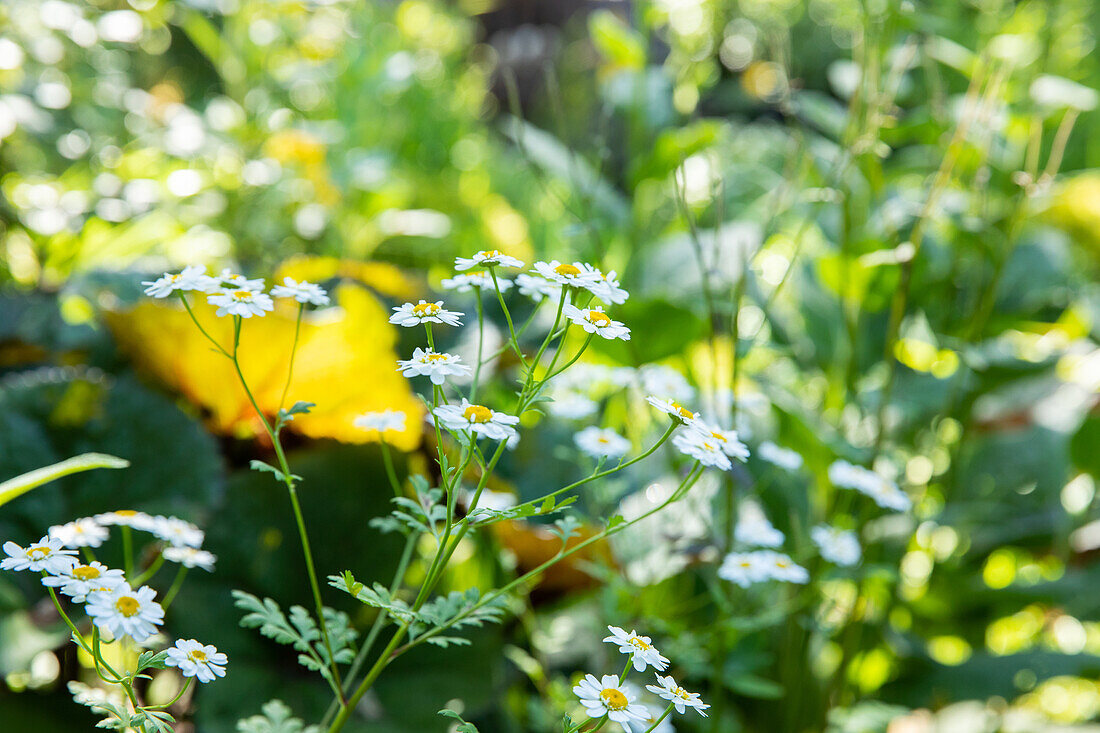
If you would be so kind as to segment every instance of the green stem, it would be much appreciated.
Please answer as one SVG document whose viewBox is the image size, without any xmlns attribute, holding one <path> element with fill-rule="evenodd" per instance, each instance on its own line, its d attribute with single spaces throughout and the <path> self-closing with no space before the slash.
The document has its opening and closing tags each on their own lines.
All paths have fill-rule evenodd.
<svg viewBox="0 0 1100 733">
<path fill-rule="evenodd" d="M 166 709 L 170 707 L 180 700 L 189 688 L 194 679 L 193 677 L 187 677 L 177 694 L 171 701 L 162 704 L 147 706 L 143 706 L 141 710 L 159 710 Z"/>
<path fill-rule="evenodd" d="M 187 574 L 188 570 L 187 566 L 181 565 L 171 585 L 165 595 L 164 599 L 161 603 L 162 608 L 166 610 L 171 604 L 180 589 Z"/>
<path fill-rule="evenodd" d="M 670 714 L 673 709 L 673 705 L 674 704 L 670 703 L 663 713 L 644 733 L 650 733 L 656 729 Z"/>
<path fill-rule="evenodd" d="M 522 365 L 526 367 L 527 365 L 521 349 L 511 316 L 503 297 L 495 271 L 495 267 L 490 267 L 489 272 L 493 281 L 499 303 L 505 316 L 509 331 L 510 338 L 510 342 Z"/>
<path fill-rule="evenodd" d="M 395 498 L 401 497 L 403 493 L 401 485 L 397 478 L 389 448 L 383 436 L 380 440 L 381 451 L 385 470 L 389 481 L 394 492 Z"/>
<path fill-rule="evenodd" d="M 300 331 L 304 310 L 304 303 L 300 303 L 296 320 L 294 338 L 289 360 L 287 378 L 278 403 L 278 409 L 281 411 L 285 403 L 287 394 L 292 380 L 297 348 L 299 343 Z"/>
<path fill-rule="evenodd" d="M 124 558 L 124 574 L 128 579 L 132 576 L 133 568 L 133 558 L 132 537 L 131 528 L 126 525 L 122 525 L 121 530 Z"/>
<path fill-rule="evenodd" d="M 135 579 L 133 580 L 132 585 L 135 587 L 142 585 L 155 576 L 164 563 L 165 559 L 162 551 L 149 567 Z"/>
<path fill-rule="evenodd" d="M 229 352 L 208 333 L 198 320 L 183 291 L 177 291 L 180 299 L 191 318 L 200 332 L 220 353 L 228 358 L 230 356 Z"/>
<path fill-rule="evenodd" d="M 478 324 L 477 349 L 476 361 L 474 371 L 470 392 L 470 402 L 476 402 L 476 397 L 480 381 L 480 375 L 483 357 L 484 335 L 484 308 L 481 299 L 481 295 L 480 288 L 475 288 L 475 295 Z"/>
</svg>

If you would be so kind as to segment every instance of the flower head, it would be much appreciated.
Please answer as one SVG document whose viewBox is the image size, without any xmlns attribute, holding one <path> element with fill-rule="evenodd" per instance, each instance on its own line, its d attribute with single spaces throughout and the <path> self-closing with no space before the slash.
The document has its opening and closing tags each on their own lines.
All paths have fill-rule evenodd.
<svg viewBox="0 0 1100 733">
<path fill-rule="evenodd" d="M 648 717 L 648 712 L 643 705 L 639 704 L 633 692 L 621 685 L 616 675 L 605 675 L 600 679 L 588 673 L 573 689 L 574 694 L 579 698 L 588 715 L 593 718 L 600 718 L 606 715 L 612 722 L 625 723 L 631 720 L 642 720 Z"/>
<path fill-rule="evenodd" d="M 765 441 L 760 444 L 756 451 L 756 455 L 761 459 L 788 471 L 795 471 L 801 468 L 803 464 L 803 459 L 801 455 L 795 451 L 779 446 L 774 443 Z"/>
<path fill-rule="evenodd" d="M 704 711 L 711 706 L 702 702 L 698 693 L 688 692 L 678 685 L 672 675 L 663 677 L 659 673 L 656 677 L 659 685 L 647 685 L 646 689 L 673 704 L 677 713 L 683 714 L 688 707 L 695 709 L 702 717 L 708 717 Z"/>
<path fill-rule="evenodd" d="M 756 552 L 763 567 L 771 579 L 798 584 L 806 584 L 809 580 L 809 574 L 806 569 L 798 565 L 786 554 L 769 550 L 761 550 Z"/>
<path fill-rule="evenodd" d="M 464 293 L 476 289 L 490 291 L 494 290 L 493 278 L 486 272 L 472 272 L 455 275 L 451 278 L 446 278 L 441 281 L 442 289 Z M 512 287 L 512 282 L 498 275 L 496 282 L 501 292 L 505 292 Z"/>
<path fill-rule="evenodd" d="M 156 522 L 155 518 L 146 513 L 132 510 L 116 510 L 116 511 L 98 514 L 94 516 L 95 521 L 104 526 L 114 525 L 131 527 L 135 529 L 152 532 Z"/>
<path fill-rule="evenodd" d="M 758 505 L 754 503 L 747 503 L 742 506 L 734 532 L 734 537 L 736 541 L 746 545 L 773 548 L 778 547 L 784 542 L 784 534 L 772 525 Z"/>
<path fill-rule="evenodd" d="M 169 543 L 174 546 L 184 546 L 197 548 L 202 546 L 204 539 L 204 532 L 194 524 L 175 517 L 156 516 L 151 531 L 156 537 Z"/>
<path fill-rule="evenodd" d="M 588 333 L 597 334 L 604 338 L 611 340 L 615 339 L 630 340 L 630 329 L 620 322 L 612 320 L 604 311 L 602 307 L 598 306 L 591 308 L 580 309 L 570 304 L 564 306 L 563 313 L 575 324 L 582 327 Z"/>
<path fill-rule="evenodd" d="M 429 376 L 431 382 L 436 385 L 442 385 L 448 376 L 465 376 L 471 373 L 470 367 L 461 363 L 461 357 L 454 354 L 437 352 L 431 349 L 414 348 L 413 358 L 408 360 L 398 360 L 398 369 L 407 379 L 416 376 Z"/>
<path fill-rule="evenodd" d="M 556 283 L 561 286 L 576 287 L 593 292 L 598 283 L 602 281 L 602 276 L 589 265 L 579 262 L 569 264 L 553 260 L 549 262 L 542 261 L 536 262 L 534 266 L 536 272 L 547 280 Z"/>
<path fill-rule="evenodd" d="M 48 531 L 50 537 L 60 540 L 68 548 L 91 547 L 98 547 L 109 537 L 109 530 L 91 517 L 77 519 L 62 525 L 51 526 Z"/>
<path fill-rule="evenodd" d="M 560 299 L 561 289 L 560 285 L 540 277 L 524 274 L 518 274 L 515 279 L 519 292 L 537 302 L 547 297 L 556 300 Z"/>
<path fill-rule="evenodd" d="M 379 412 L 370 412 L 359 415 L 353 421 L 354 426 L 367 431 L 375 431 L 381 434 L 388 432 L 403 432 L 406 428 L 406 416 L 404 412 L 387 409 Z"/>
<path fill-rule="evenodd" d="M 199 567 L 213 573 L 216 556 L 208 551 L 186 546 L 170 546 L 164 548 L 162 552 L 164 559 L 178 563 L 187 568 Z"/>
<path fill-rule="evenodd" d="M 574 442 L 581 451 L 595 458 L 620 458 L 630 450 L 632 443 L 610 428 L 603 429 L 593 426 L 588 426 L 574 435 Z"/>
<path fill-rule="evenodd" d="M 664 399 L 651 395 L 646 398 L 648 403 L 662 412 L 668 415 L 676 422 L 683 425 L 694 426 L 699 423 L 700 419 L 699 413 L 690 411 L 677 402 L 671 399 Z"/>
<path fill-rule="evenodd" d="M 455 326 L 461 325 L 460 317 L 464 314 L 460 312 L 449 311 L 443 308 L 443 300 L 432 303 L 421 300 L 417 304 L 407 303 L 393 309 L 394 313 L 388 321 L 392 324 L 408 327 L 412 327 L 427 323 L 437 323 Z"/>
<path fill-rule="evenodd" d="M 78 564 L 75 550 L 64 549 L 63 541 L 47 535 L 24 548 L 11 541 L 4 543 L 3 550 L 9 556 L 0 561 L 0 569 L 7 570 L 41 572 L 57 575 L 62 574 Z"/>
<path fill-rule="evenodd" d="M 87 595 L 86 612 L 101 631 L 109 631 L 113 637 L 130 636 L 137 642 L 142 642 L 156 632 L 156 627 L 163 623 L 164 611 L 160 604 L 154 600 L 156 593 L 151 587 L 143 586 L 135 590 L 125 581 L 108 590 L 95 590 Z"/>
<path fill-rule="evenodd" d="M 457 257 L 455 261 L 455 269 L 460 272 L 476 267 L 489 267 L 502 266 L 516 268 L 521 268 L 525 265 L 522 261 L 494 249 L 476 252 L 472 257 L 468 258 Z"/>
<path fill-rule="evenodd" d="M 726 470 L 732 469 L 732 464 L 728 456 L 723 449 L 721 441 L 702 434 L 695 429 L 682 430 L 673 435 L 672 442 L 679 451 L 699 461 L 704 465 Z"/>
<path fill-rule="evenodd" d="M 666 395 L 679 402 L 691 401 L 695 396 L 695 390 L 681 373 L 670 367 L 658 364 L 646 364 L 639 369 L 638 373 L 643 391 L 648 394 L 655 394 Z"/>
<path fill-rule="evenodd" d="M 608 625 L 608 629 L 612 634 L 602 640 L 606 643 L 610 643 L 618 646 L 620 652 L 631 656 L 631 661 L 635 670 L 640 672 L 645 670 L 647 666 L 651 666 L 658 671 L 664 671 L 670 662 L 652 645 L 650 637 L 637 635 L 635 631 L 627 632 L 622 628 Z"/>
<path fill-rule="evenodd" d="M 325 290 L 316 284 L 305 281 L 297 282 L 289 277 L 284 277 L 284 284 L 274 286 L 269 294 L 274 297 L 291 298 L 300 303 L 321 306 L 329 305 L 330 299 Z"/>
<path fill-rule="evenodd" d="M 547 403 L 546 408 L 553 416 L 565 419 L 582 420 L 596 413 L 600 406 L 596 402 L 583 394 L 572 390 L 553 390 L 552 395 L 553 401 Z"/>
<path fill-rule="evenodd" d="M 851 488 L 872 498 L 879 506 L 901 512 L 907 511 L 911 506 L 910 498 L 894 483 L 876 472 L 863 467 L 854 465 L 844 460 L 838 460 L 829 466 L 828 472 L 829 480 L 838 487 Z"/>
<path fill-rule="evenodd" d="M 697 421 L 691 427 L 708 441 L 714 442 L 721 451 L 731 457 L 743 462 L 749 457 L 749 451 L 747 447 L 739 438 L 737 431 L 721 429 L 707 424 L 701 421 Z"/>
<path fill-rule="evenodd" d="M 447 429 L 459 431 L 470 431 L 484 437 L 495 440 L 504 440 L 519 437 L 514 427 L 519 421 L 518 417 L 494 411 L 484 406 L 470 403 L 463 397 L 461 405 L 440 405 L 434 409 L 434 414 Z"/>
<path fill-rule="evenodd" d="M 810 532 L 811 539 L 818 547 L 823 558 L 840 566 L 852 566 L 857 564 L 861 557 L 861 548 L 855 532 L 840 529 L 824 525 L 820 525 L 812 528 Z"/>
<path fill-rule="evenodd" d="M 242 318 L 249 318 L 253 316 L 262 316 L 273 310 L 274 305 L 270 296 L 262 292 L 241 287 L 241 288 L 231 289 L 208 295 L 207 300 L 212 305 L 217 306 L 216 316 L 220 317 L 227 315 L 238 316 Z"/>
<path fill-rule="evenodd" d="M 719 577 L 743 587 L 747 587 L 755 583 L 771 580 L 801 584 L 808 582 L 809 575 L 806 569 L 794 563 L 788 555 L 770 550 L 759 550 L 749 553 L 731 553 L 726 556 L 718 571 Z"/>
<path fill-rule="evenodd" d="M 140 284 L 147 286 L 144 291 L 146 295 L 156 298 L 165 298 L 177 291 L 185 292 L 192 291 L 207 292 L 218 284 L 215 280 L 205 274 L 205 267 L 196 265 L 187 267 L 178 273 L 166 273 L 153 281 L 144 281 Z"/>
<path fill-rule="evenodd" d="M 100 563 L 94 561 L 84 565 L 78 564 L 63 573 L 48 575 L 42 579 L 43 586 L 59 588 L 61 593 L 70 597 L 77 603 L 84 602 L 88 594 L 95 591 L 110 590 L 125 582 L 124 571 L 117 569 L 111 569 Z"/>
<path fill-rule="evenodd" d="M 183 676 L 196 678 L 200 683 L 208 683 L 217 678 L 225 676 L 225 667 L 228 661 L 226 655 L 219 652 L 213 645 L 204 645 L 193 639 L 188 640 L 179 640 L 167 650 L 166 666 L 178 667 Z"/>
<path fill-rule="evenodd" d="M 241 274 L 232 272 L 229 268 L 224 268 L 220 274 L 212 278 L 213 282 L 211 289 L 244 289 L 258 292 L 263 290 L 265 286 L 265 282 L 263 278 L 250 279 Z"/>
<path fill-rule="evenodd" d="M 589 290 L 602 301 L 609 304 L 620 304 L 625 303 L 629 296 L 629 292 L 622 288 L 617 278 L 617 273 L 613 270 L 605 274 L 595 267 L 585 265 L 584 267 L 597 277 L 596 282 Z"/>
</svg>

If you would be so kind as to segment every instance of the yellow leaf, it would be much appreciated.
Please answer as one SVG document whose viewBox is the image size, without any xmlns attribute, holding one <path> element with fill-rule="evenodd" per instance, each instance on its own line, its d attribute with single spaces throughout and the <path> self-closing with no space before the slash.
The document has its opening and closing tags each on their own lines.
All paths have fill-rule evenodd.
<svg viewBox="0 0 1100 733">
<path fill-rule="evenodd" d="M 303 255 L 290 258 L 279 267 L 274 276 L 274 282 L 282 283 L 284 277 L 288 276 L 299 281 L 320 282 L 338 277 L 358 281 L 382 294 L 396 299 L 411 300 L 420 293 L 420 289 L 396 266 L 380 262 L 365 262 L 326 256 L 309 256 Z"/>
<path fill-rule="evenodd" d="M 337 307 L 304 314 L 293 377 L 283 407 L 302 401 L 316 403 L 309 414 L 298 414 L 286 428 L 312 438 L 329 438 L 361 444 L 378 438 L 353 426 L 354 417 L 364 412 L 391 409 L 406 412 L 406 432 L 386 436 L 390 443 L 401 450 L 412 450 L 419 444 L 424 406 L 412 393 L 407 380 L 396 371 L 395 330 L 383 305 L 361 286 L 342 283 L 334 292 Z M 141 367 L 206 411 L 209 428 L 221 434 L 258 435 L 264 432 L 238 380 L 231 361 L 213 349 L 197 329 L 184 309 L 173 302 L 147 301 L 128 311 L 110 312 L 105 317 L 121 348 Z M 239 350 L 241 367 L 260 409 L 269 417 L 276 414 L 287 375 L 288 360 L 293 341 L 297 305 L 278 300 L 275 311 L 264 317 L 244 320 Z M 197 298 L 192 308 L 205 329 L 228 350 L 232 344 L 233 319 L 215 317 L 215 309 Z"/>
</svg>

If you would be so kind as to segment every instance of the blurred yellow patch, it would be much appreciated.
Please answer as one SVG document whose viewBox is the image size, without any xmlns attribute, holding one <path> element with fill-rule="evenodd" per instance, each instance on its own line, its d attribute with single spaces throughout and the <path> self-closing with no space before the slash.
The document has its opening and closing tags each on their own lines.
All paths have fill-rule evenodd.
<svg viewBox="0 0 1100 733">
<path fill-rule="evenodd" d="M 406 379 L 395 371 L 395 329 L 389 324 L 384 306 L 366 290 L 353 284 L 338 285 L 334 294 L 338 307 L 305 314 L 292 381 L 287 394 L 286 406 L 299 400 L 317 403 L 309 415 L 297 415 L 288 428 L 311 438 L 330 438 L 353 443 L 369 442 L 373 438 L 353 425 L 354 417 L 364 412 L 391 409 L 407 413 L 407 431 L 389 438 L 398 449 L 411 450 L 420 442 L 423 406 L 413 395 Z M 181 307 L 146 301 L 130 311 L 108 312 L 105 317 L 121 348 L 139 365 L 206 411 L 210 429 L 223 434 L 258 435 L 263 431 L 237 379 L 231 362 L 210 347 Z M 287 364 L 294 333 L 296 306 L 279 300 L 275 312 L 243 322 L 240 350 L 242 369 L 261 409 L 270 416 L 276 413 L 287 374 Z M 196 316 L 213 337 L 228 348 L 232 345 L 232 319 L 215 317 L 214 308 L 201 301 L 193 303 Z"/>
<path fill-rule="evenodd" d="M 276 271 L 272 281 L 282 283 L 284 277 L 288 276 L 298 281 L 306 280 L 315 283 L 337 278 L 348 279 L 358 281 L 384 295 L 395 299 L 410 300 L 419 294 L 419 288 L 396 267 L 387 263 L 369 262 L 318 256 L 299 256 L 288 259 Z"/>
<path fill-rule="evenodd" d="M 901 363 L 913 370 L 928 373 L 940 379 L 949 377 L 957 371 L 959 364 L 959 358 L 956 352 L 949 349 L 939 349 L 935 345 L 913 338 L 902 338 L 897 341 L 894 348 L 895 356 Z"/>
<path fill-rule="evenodd" d="M 1058 188 L 1045 217 L 1073 234 L 1076 240 L 1089 245 L 1095 252 L 1100 253 L 1100 172 L 1092 171 L 1072 176 Z"/>
</svg>

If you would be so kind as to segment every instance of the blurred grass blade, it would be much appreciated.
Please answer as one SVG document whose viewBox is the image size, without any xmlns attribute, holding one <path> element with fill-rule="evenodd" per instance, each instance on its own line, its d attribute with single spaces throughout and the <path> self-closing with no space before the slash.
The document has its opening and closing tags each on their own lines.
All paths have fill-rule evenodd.
<svg viewBox="0 0 1100 733">
<path fill-rule="evenodd" d="M 99 468 L 125 468 L 131 465 L 129 461 L 112 455 L 97 453 L 85 453 L 54 464 L 30 471 L 0 484 L 0 506 L 41 485 L 71 474 Z"/>
</svg>

